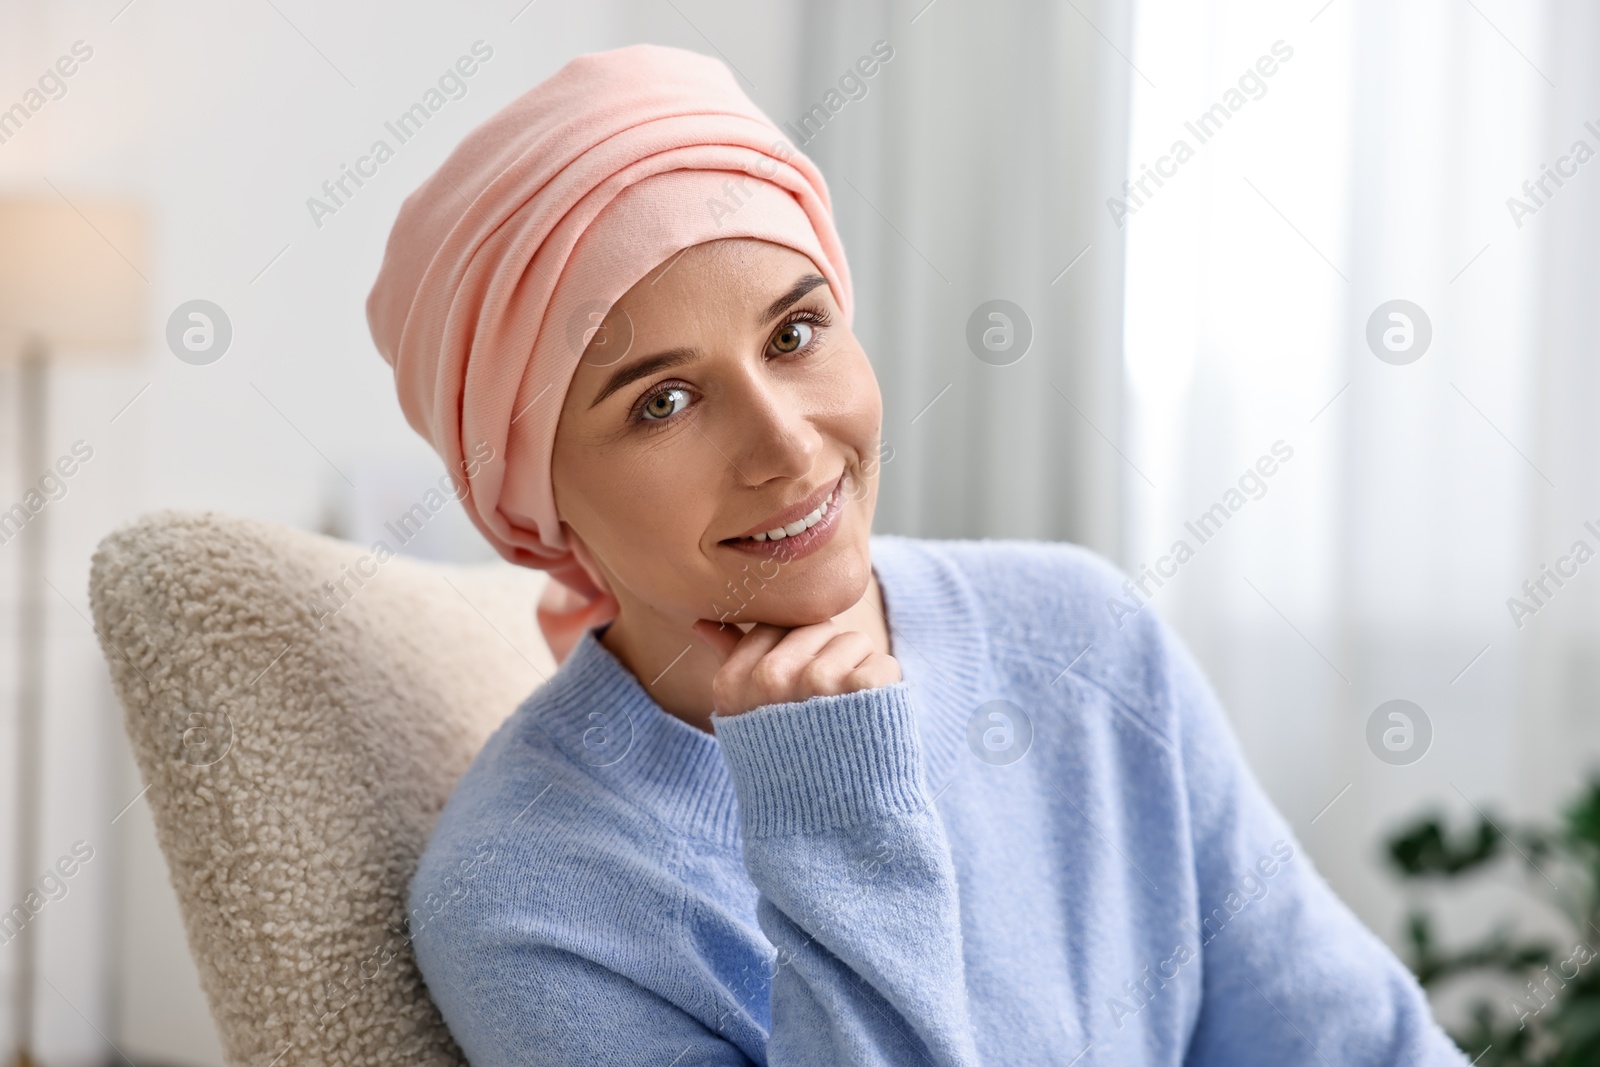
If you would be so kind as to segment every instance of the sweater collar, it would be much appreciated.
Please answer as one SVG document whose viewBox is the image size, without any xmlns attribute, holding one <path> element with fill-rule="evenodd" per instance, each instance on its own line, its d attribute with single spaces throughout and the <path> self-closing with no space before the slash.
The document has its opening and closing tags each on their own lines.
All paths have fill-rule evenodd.
<svg viewBox="0 0 1600 1067">
<path fill-rule="evenodd" d="M 966 579 L 934 542 L 881 534 L 872 539 L 873 567 L 883 591 L 893 650 L 911 690 L 923 751 L 927 785 L 934 795 L 938 795 L 968 761 L 968 721 L 981 703 L 997 695 L 985 621 L 976 598 Z"/>
<path fill-rule="evenodd" d="M 680 832 L 730 845 L 738 842 L 738 817 L 733 783 L 715 737 L 667 713 L 591 631 L 586 631 L 555 675 L 543 686 L 530 707 L 533 719 L 567 755 L 618 794 L 628 796 Z M 883 593 L 893 650 L 913 695 L 929 788 L 938 793 L 962 766 L 968 717 L 995 690 L 985 632 L 973 592 L 951 562 L 927 542 L 878 534 L 871 539 L 873 567 Z"/>
</svg>

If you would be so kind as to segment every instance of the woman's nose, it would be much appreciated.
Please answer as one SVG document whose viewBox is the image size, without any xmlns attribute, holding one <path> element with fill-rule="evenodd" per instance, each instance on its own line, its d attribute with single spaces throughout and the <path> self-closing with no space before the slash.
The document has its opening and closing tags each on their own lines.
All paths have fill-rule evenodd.
<svg viewBox="0 0 1600 1067">
<path fill-rule="evenodd" d="M 743 383 L 739 391 L 728 397 L 724 420 L 719 420 L 728 436 L 729 457 L 749 484 L 756 485 L 775 479 L 803 479 L 811 472 L 823 447 L 822 435 L 805 400 L 781 383 L 761 378 Z"/>
</svg>

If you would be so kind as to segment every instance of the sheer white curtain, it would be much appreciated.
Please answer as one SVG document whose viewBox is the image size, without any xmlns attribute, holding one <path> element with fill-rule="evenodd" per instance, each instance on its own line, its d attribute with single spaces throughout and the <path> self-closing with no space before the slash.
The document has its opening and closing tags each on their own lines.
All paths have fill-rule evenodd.
<svg viewBox="0 0 1600 1067">
<path fill-rule="evenodd" d="M 1566 2 L 1314 0 L 1286 5 L 1245 0 L 1141 0 L 1135 22 L 1131 176 L 1187 140 L 1195 153 L 1129 203 L 1126 319 L 1129 432 L 1127 567 L 1136 572 L 1187 539 L 1196 552 L 1151 596 L 1196 648 L 1226 702 L 1252 763 L 1332 884 L 1378 933 L 1397 942 L 1402 899 L 1377 855 L 1380 833 L 1425 805 L 1476 818 L 1470 805 L 1511 816 L 1547 815 L 1595 761 L 1599 566 L 1584 567 L 1518 627 L 1506 602 L 1581 539 L 1600 549 L 1583 520 L 1600 520 L 1594 428 L 1600 400 L 1592 341 L 1600 165 L 1571 159 L 1577 140 L 1600 152 L 1600 104 L 1589 46 L 1598 29 L 1593 9 Z M 1380 760 L 1366 739 L 1369 716 L 1391 698 L 1421 706 L 1433 733 L 1425 757 L 1402 765 Z M 1494 894 L 1444 900 L 1451 937 L 1477 936 L 1504 914 L 1537 924 L 1541 913 Z M 1369 318 L 1397 299 L 1414 330 L 1431 325 L 1429 346 L 1399 353 L 1368 343 Z M 1204 544 L 1186 527 L 1233 489 L 1241 492 Z M 1293 454 L 1268 477 L 1240 480 L 1278 441 Z M 1568 175 L 1531 199 L 1523 187 L 1548 164 Z"/>
<path fill-rule="evenodd" d="M 1121 234 L 1104 226 L 1103 196 L 1120 181 L 1126 151 L 1128 66 L 1111 41 L 1127 42 L 1130 9 L 1114 2 L 970 4 L 953 0 L 850 4 L 820 0 L 800 5 L 804 62 L 799 82 L 795 116 L 821 98 L 847 64 L 880 38 L 895 49 L 862 101 L 848 105 L 803 148 L 824 167 L 858 290 L 857 334 L 874 361 L 885 397 L 885 439 L 894 452 L 886 463 L 877 529 L 927 536 L 1066 537 L 1115 555 L 1121 523 Z M 967 340 L 969 321 L 983 303 L 999 299 L 1017 305 L 1033 336 L 1025 355 L 1001 366 L 979 361 Z"/>
</svg>

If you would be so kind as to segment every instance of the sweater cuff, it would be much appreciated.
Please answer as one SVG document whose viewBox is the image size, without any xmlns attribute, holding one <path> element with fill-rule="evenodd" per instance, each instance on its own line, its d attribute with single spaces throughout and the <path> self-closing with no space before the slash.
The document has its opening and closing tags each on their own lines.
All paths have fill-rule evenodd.
<svg viewBox="0 0 1600 1067">
<path fill-rule="evenodd" d="M 840 829 L 875 818 L 915 813 L 926 807 L 921 748 L 908 683 L 901 681 L 888 686 L 761 707 L 732 716 L 712 715 L 712 725 L 735 785 L 744 836 L 748 839 Z"/>
</svg>

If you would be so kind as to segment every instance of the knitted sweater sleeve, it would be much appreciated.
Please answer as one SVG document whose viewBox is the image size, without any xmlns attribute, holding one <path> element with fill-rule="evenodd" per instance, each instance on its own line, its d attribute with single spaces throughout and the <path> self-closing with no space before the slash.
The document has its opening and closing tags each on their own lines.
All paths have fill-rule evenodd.
<svg viewBox="0 0 1600 1067">
<path fill-rule="evenodd" d="M 746 868 L 759 893 L 757 919 L 777 953 L 771 987 L 771 1029 L 767 1051 L 770 1066 L 926 1064 L 947 1067 L 979 1062 L 968 1009 L 957 879 L 942 823 L 924 781 L 921 750 L 907 683 L 767 707 L 711 720 L 736 787 Z"/>
<path fill-rule="evenodd" d="M 1192 834 L 1199 905 L 1189 946 L 1203 967 L 1203 1002 L 1184 1063 L 1193 1067 L 1336 1063 L 1350 1067 L 1397 1064 L 1464 1067 L 1467 1061 L 1433 1019 L 1421 988 L 1400 962 L 1331 890 L 1261 788 L 1240 750 L 1218 700 L 1188 651 L 1164 624 L 1155 623 L 1158 670 L 1173 717 Z"/>
</svg>

